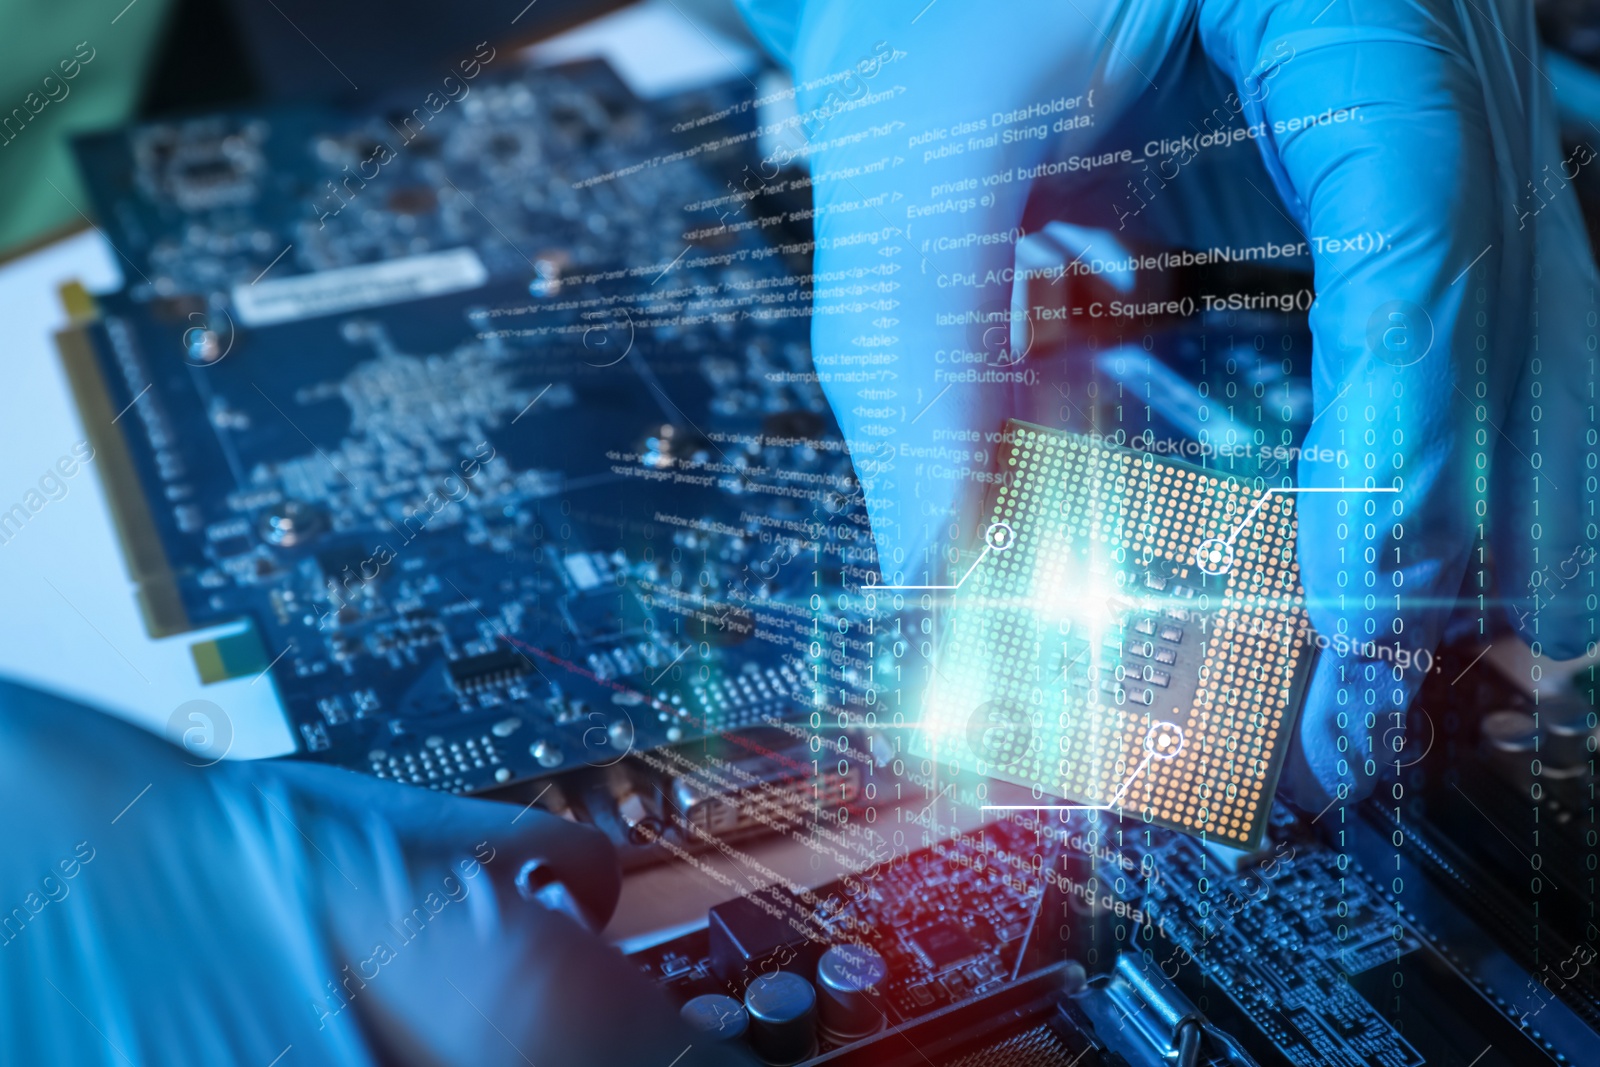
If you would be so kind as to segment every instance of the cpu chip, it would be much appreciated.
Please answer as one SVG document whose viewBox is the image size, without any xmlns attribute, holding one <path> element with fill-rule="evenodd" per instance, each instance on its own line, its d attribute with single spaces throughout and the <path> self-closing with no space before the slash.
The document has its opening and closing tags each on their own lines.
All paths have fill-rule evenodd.
<svg viewBox="0 0 1600 1067">
<path fill-rule="evenodd" d="M 1260 842 L 1311 665 L 1308 625 L 1296 561 L 1294 496 L 1279 488 L 1013 421 L 1000 460 L 1001 480 L 990 502 L 980 554 L 957 589 L 912 750 L 941 763 L 1031 787 L 1042 795 L 1247 848 Z"/>
</svg>

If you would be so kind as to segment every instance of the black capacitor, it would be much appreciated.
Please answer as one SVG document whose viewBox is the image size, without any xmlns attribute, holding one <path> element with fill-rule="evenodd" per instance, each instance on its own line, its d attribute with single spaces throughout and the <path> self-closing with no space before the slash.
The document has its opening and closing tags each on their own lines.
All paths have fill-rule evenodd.
<svg viewBox="0 0 1600 1067">
<path fill-rule="evenodd" d="M 744 1036 L 749 1024 L 747 1012 L 740 1002 L 729 996 L 718 994 L 704 994 L 691 999 L 680 1010 L 681 1017 L 692 1030 L 720 1042 L 734 1041 Z"/>
<path fill-rule="evenodd" d="M 806 930 L 817 928 L 809 906 L 781 886 L 775 884 L 712 907 L 708 914 L 708 937 L 713 972 L 728 987 L 742 987 L 755 976 L 783 969 L 803 974 L 809 974 L 820 951 L 819 942 L 807 936 Z"/>
<path fill-rule="evenodd" d="M 880 1008 L 889 968 L 882 956 L 870 947 L 853 944 L 840 944 L 827 949 L 818 962 L 816 983 L 821 1026 L 829 1036 L 847 1042 L 876 1032 L 886 1024 L 885 1014 Z"/>
<path fill-rule="evenodd" d="M 1578 701 L 1558 699 L 1544 702 L 1540 710 L 1539 720 L 1544 740 L 1539 752 L 1544 768 L 1571 769 L 1579 774 L 1588 772 L 1587 762 L 1590 757 L 1589 741 L 1593 732 L 1588 726 L 1589 706 Z"/>
<path fill-rule="evenodd" d="M 1538 729 L 1532 717 L 1521 711 L 1505 710 L 1493 712 L 1483 717 L 1480 723 L 1480 730 L 1485 745 L 1494 752 L 1515 755 L 1535 752 Z"/>
<path fill-rule="evenodd" d="M 811 983 L 799 975 L 780 971 L 762 975 L 750 982 L 745 992 L 745 1006 L 750 1020 L 750 1043 L 758 1055 L 768 1064 L 778 1067 L 786 1067 L 812 1057 L 815 1051 L 816 992 Z"/>
</svg>

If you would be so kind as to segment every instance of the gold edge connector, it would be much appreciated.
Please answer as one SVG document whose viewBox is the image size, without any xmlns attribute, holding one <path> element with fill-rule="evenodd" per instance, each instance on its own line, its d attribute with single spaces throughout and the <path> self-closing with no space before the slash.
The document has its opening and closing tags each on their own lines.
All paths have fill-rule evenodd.
<svg viewBox="0 0 1600 1067">
<path fill-rule="evenodd" d="M 130 453 L 96 355 L 92 330 L 99 320 L 99 309 L 92 295 L 77 281 L 64 283 L 58 293 L 71 325 L 55 335 L 55 341 L 88 441 L 95 451 L 97 474 L 106 496 L 126 566 L 136 585 L 136 597 L 147 629 L 153 639 L 166 637 L 194 629 L 183 606 L 176 578 L 164 551 Z"/>
</svg>

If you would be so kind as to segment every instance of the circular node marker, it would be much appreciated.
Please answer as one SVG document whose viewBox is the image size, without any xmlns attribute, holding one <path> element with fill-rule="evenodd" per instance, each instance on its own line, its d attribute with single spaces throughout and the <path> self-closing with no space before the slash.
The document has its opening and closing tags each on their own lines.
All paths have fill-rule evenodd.
<svg viewBox="0 0 1600 1067">
<path fill-rule="evenodd" d="M 235 736 L 230 716 L 218 705 L 208 700 L 196 699 L 181 704 L 169 716 L 167 731 L 169 738 L 181 746 L 189 758 L 185 761 L 196 767 L 208 767 L 220 762 L 229 752 Z"/>
<path fill-rule="evenodd" d="M 1212 538 L 1204 541 L 1197 547 L 1195 562 L 1200 570 L 1209 575 L 1221 575 L 1230 571 L 1234 563 L 1234 548 L 1227 541 L 1219 538 Z"/>
<path fill-rule="evenodd" d="M 1005 551 L 1014 545 L 1016 538 L 1013 528 L 1005 522 L 996 522 L 989 527 L 985 535 L 985 540 L 988 547 L 996 551 Z"/>
<path fill-rule="evenodd" d="M 1435 328 L 1430 316 L 1421 306 L 1407 300 L 1390 300 L 1375 308 L 1368 320 L 1366 334 L 1368 348 L 1381 360 L 1397 368 L 1404 368 L 1419 362 L 1430 352 L 1435 338 Z"/>
<path fill-rule="evenodd" d="M 988 701 L 974 709 L 967 719 L 965 732 L 968 748 L 980 761 L 1010 771 L 1029 756 L 1033 744 L 1032 718 L 1027 707 L 1017 702 L 1002 698 Z"/>
<path fill-rule="evenodd" d="M 1182 751 L 1185 741 L 1185 735 L 1182 728 L 1173 723 L 1157 722 L 1150 727 L 1144 740 L 1144 747 L 1152 759 L 1167 760 L 1175 758 Z"/>
</svg>

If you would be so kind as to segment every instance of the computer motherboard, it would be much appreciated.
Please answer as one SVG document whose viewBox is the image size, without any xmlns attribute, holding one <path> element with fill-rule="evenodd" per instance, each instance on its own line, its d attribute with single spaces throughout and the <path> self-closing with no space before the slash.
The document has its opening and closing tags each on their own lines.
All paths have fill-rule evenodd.
<svg viewBox="0 0 1600 1067">
<path fill-rule="evenodd" d="M 692 205 L 717 191 L 689 153 L 675 149 L 606 66 L 597 64 L 482 77 L 438 115 L 402 100 L 376 115 L 297 109 L 154 124 L 81 141 L 78 151 L 109 240 L 127 259 L 128 287 L 103 299 L 72 362 L 81 395 L 116 418 L 104 444 L 126 487 L 117 511 L 149 625 L 159 635 L 246 617 L 254 631 L 203 654 L 233 674 L 270 670 L 305 755 L 432 787 L 465 793 L 812 709 L 818 690 L 852 686 L 841 662 L 806 654 L 835 606 L 811 608 L 809 597 L 873 559 L 851 466 L 809 367 L 805 287 L 761 235 L 723 230 L 699 237 Z"/>
<path fill-rule="evenodd" d="M 704 929 L 638 950 L 632 955 L 646 975 L 686 1007 L 685 1016 L 703 1023 L 706 1005 L 724 1005 L 707 1036 L 747 1043 L 768 1060 L 784 1028 L 749 1006 L 751 984 L 782 971 L 811 979 L 815 999 L 794 1039 L 811 1062 L 834 1064 L 1271 1064 L 1412 1067 L 1428 1064 L 1578 1062 L 1563 1051 L 1578 1048 L 1543 1031 L 1571 1019 L 1522 1017 L 1543 1002 L 1527 989 L 1501 991 L 1387 890 L 1385 872 L 1317 839 L 1310 820 L 1278 806 L 1267 846 L 1245 859 L 1167 830 L 1136 830 L 1116 820 L 1079 813 L 1019 815 L 941 840 L 953 828 L 922 821 L 920 839 L 931 846 L 812 890 L 775 882 L 711 911 Z M 866 953 L 880 976 L 870 996 L 840 996 L 826 953 Z M 1363 819 L 1341 830 L 1370 851 L 1388 843 Z M 863 1020 L 859 1031 L 840 1034 L 837 1024 L 854 1009 Z M 1595 1009 L 1591 992 L 1568 999 L 1585 1016 Z"/>
<path fill-rule="evenodd" d="M 1529 694 L 1479 663 L 1476 633 L 1442 655 L 1404 732 L 1424 747 L 1374 799 L 1297 813 L 1272 796 L 1312 658 L 1295 565 L 1293 499 L 1273 493 L 1312 417 L 1305 314 L 1252 311 L 1145 317 L 1137 338 L 1095 321 L 1034 338 L 1050 418 L 996 428 L 995 465 L 1015 462 L 951 564 L 965 588 L 883 586 L 858 474 L 877 459 L 846 445 L 811 365 L 808 176 L 790 169 L 752 195 L 738 179 L 768 129 L 746 81 L 646 105 L 602 63 L 533 68 L 484 48 L 451 94 L 427 85 L 361 109 L 295 105 L 148 122 L 76 143 L 95 217 L 125 268 L 121 292 L 67 298 L 76 323 L 60 344 L 152 634 L 236 625 L 193 646 L 202 679 L 270 678 L 296 735 L 296 755 L 431 789 L 498 796 L 604 829 L 630 870 L 671 863 L 699 872 L 722 900 L 689 929 L 630 943 L 630 956 L 706 1041 L 734 1041 L 768 1064 L 1345 1065 L 1600 1063 L 1594 954 L 1593 693 Z M 892 316 L 903 257 L 886 246 L 881 269 L 824 283 L 864 315 Z M 1154 445 L 1225 431 L 1254 442 L 1248 459 L 1169 462 Z M 1206 287 L 1309 293 L 1306 277 L 1238 264 L 1205 271 Z M 1065 573 L 1106 587 L 1091 619 L 1037 601 Z M 828 873 L 803 884 L 738 843 L 786 840 Z M 1139 273 L 1119 294 L 1192 289 L 1198 268 Z M 1043 299 L 1082 304 L 1105 279 L 1062 275 Z M 1033 691 L 1102 720 L 1044 721 Z"/>
</svg>

